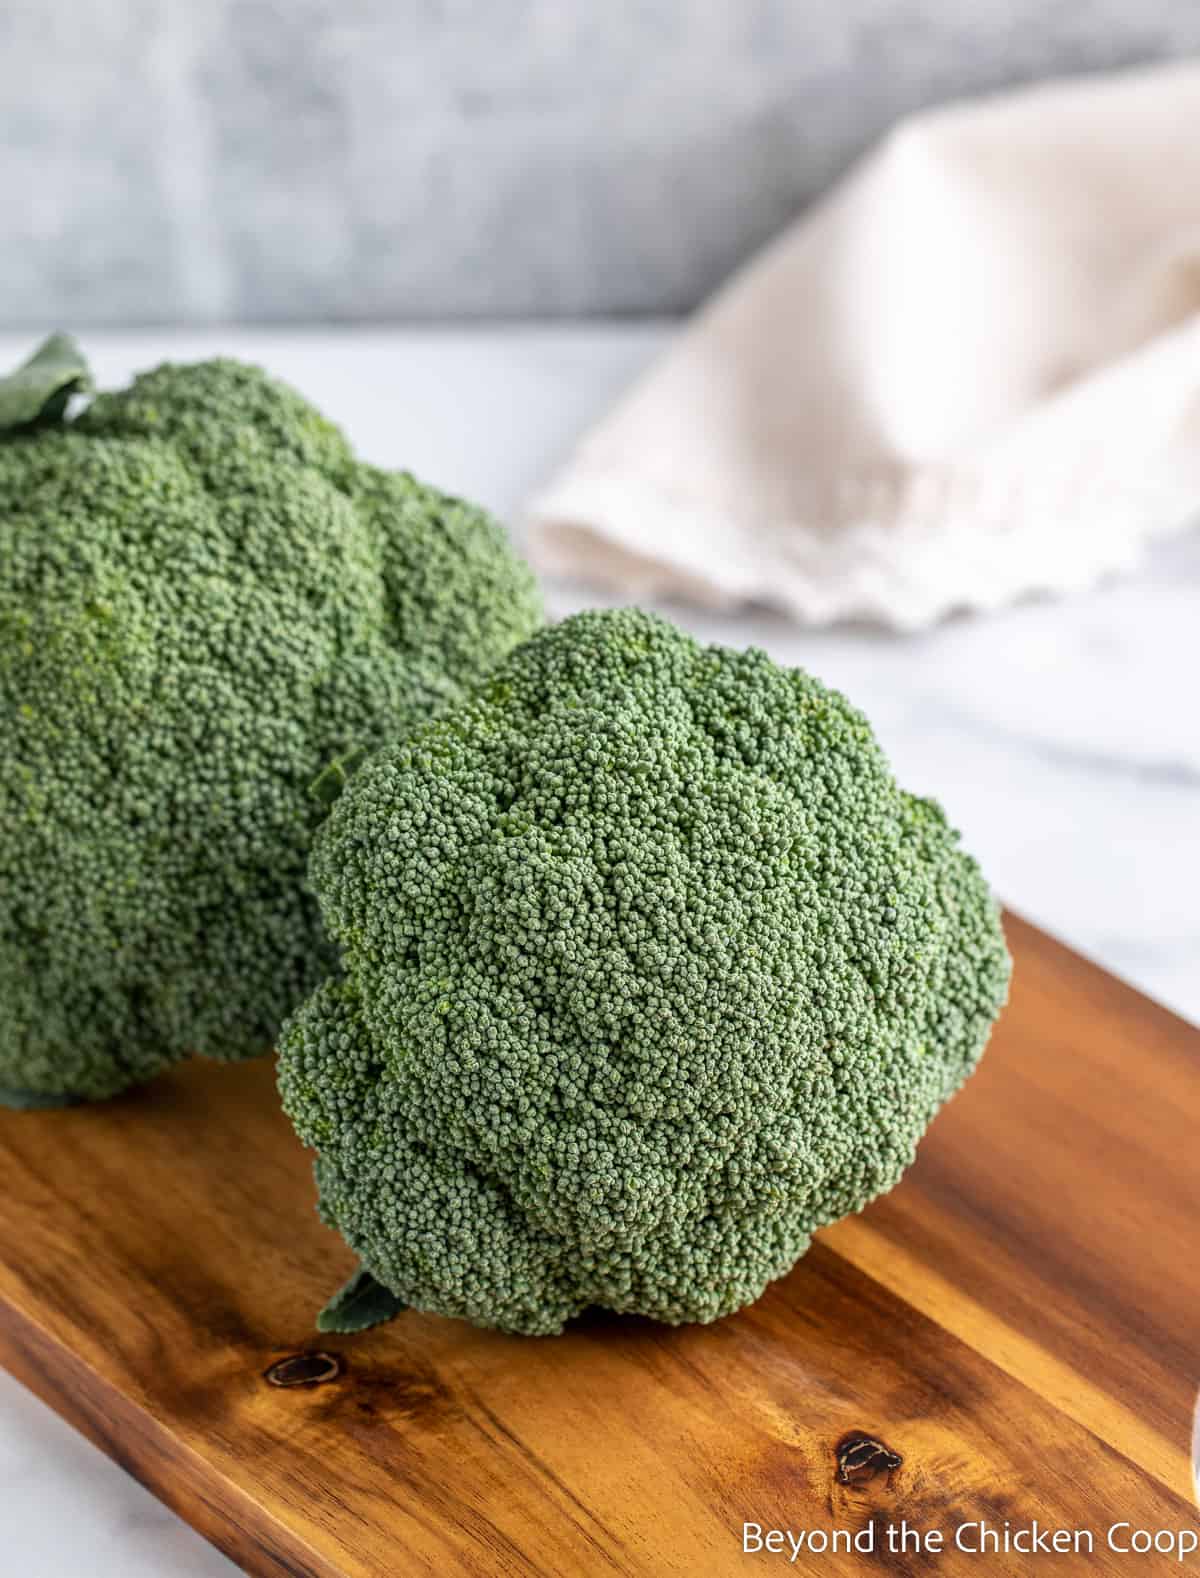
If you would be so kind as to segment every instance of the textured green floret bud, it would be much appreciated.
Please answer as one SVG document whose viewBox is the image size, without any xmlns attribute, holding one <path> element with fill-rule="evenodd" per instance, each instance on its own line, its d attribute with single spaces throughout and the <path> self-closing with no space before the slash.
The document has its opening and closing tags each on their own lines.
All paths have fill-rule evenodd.
<svg viewBox="0 0 1200 1578">
<path fill-rule="evenodd" d="M 405 1305 L 522 1333 L 551 1333 L 592 1304 L 675 1322 L 714 1320 L 748 1303 L 804 1253 L 815 1229 L 859 1208 L 899 1180 L 931 1118 L 974 1068 L 1007 992 L 1009 963 L 994 899 L 937 806 L 898 788 L 862 714 L 805 672 L 778 667 L 762 652 L 706 647 L 654 616 L 630 610 L 579 615 L 531 637 L 464 701 L 364 762 L 345 787 L 315 841 L 310 875 L 342 966 L 291 1019 L 281 1042 L 280 1092 L 301 1138 L 315 1150 L 320 1212 L 358 1254 L 366 1281 Z"/>
<path fill-rule="evenodd" d="M 193 1051 L 229 1059 L 266 1051 L 286 1014 L 334 964 L 304 872 L 310 837 L 326 811 L 309 787 L 330 761 L 344 781 L 356 758 L 458 697 L 540 621 L 535 584 L 493 519 L 411 478 L 358 463 L 339 431 L 297 394 L 255 368 L 224 360 L 156 368 L 65 421 L 65 402 L 87 379 L 71 344 L 54 341 L 0 387 L 0 898 L 0 1099 L 23 1104 L 108 1096 Z"/>
</svg>

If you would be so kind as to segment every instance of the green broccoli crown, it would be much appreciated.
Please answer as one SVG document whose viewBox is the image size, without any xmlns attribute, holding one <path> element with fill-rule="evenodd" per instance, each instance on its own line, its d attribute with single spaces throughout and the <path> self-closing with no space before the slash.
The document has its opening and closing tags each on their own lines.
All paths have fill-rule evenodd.
<svg viewBox="0 0 1200 1578">
<path fill-rule="evenodd" d="M 73 423 L 28 422 L 0 435 L 0 719 L 6 746 L 0 785 L 0 1089 L 13 1101 L 108 1095 L 192 1051 L 225 1058 L 267 1050 L 285 1013 L 326 974 L 332 959 L 304 873 L 310 834 L 323 813 L 307 788 L 331 756 L 380 743 L 455 696 L 536 626 L 540 615 L 533 580 L 491 518 L 412 479 L 356 463 L 341 433 L 296 394 L 253 367 L 220 360 L 147 372 L 123 392 L 100 395 Z"/>
<path fill-rule="evenodd" d="M 932 1116 L 974 1068 L 1007 991 L 1009 964 L 995 902 L 936 805 L 899 790 L 865 720 L 841 695 L 757 652 L 706 647 L 656 617 L 631 610 L 581 614 L 531 637 L 468 699 L 375 756 L 353 778 L 315 840 L 310 874 L 344 967 L 289 1021 L 280 1048 L 283 1104 L 316 1158 L 321 1210 L 397 1302 L 509 1330 L 547 1334 L 592 1304 L 676 1322 L 712 1320 L 745 1305 L 798 1260 L 815 1229 L 857 1209 L 899 1180 Z"/>
</svg>

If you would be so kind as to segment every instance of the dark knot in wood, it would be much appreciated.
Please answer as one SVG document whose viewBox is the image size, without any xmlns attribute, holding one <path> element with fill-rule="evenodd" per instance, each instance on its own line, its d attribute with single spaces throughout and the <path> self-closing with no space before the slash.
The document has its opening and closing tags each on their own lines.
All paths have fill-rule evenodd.
<svg viewBox="0 0 1200 1578">
<path fill-rule="evenodd" d="M 902 1465 L 902 1457 L 878 1439 L 860 1432 L 855 1432 L 843 1437 L 836 1446 L 837 1477 L 844 1484 L 858 1484 L 870 1479 L 880 1472 L 890 1472 Z"/>
<path fill-rule="evenodd" d="M 337 1379 L 342 1373 L 342 1362 L 337 1355 L 321 1351 L 311 1351 L 290 1355 L 275 1362 L 264 1372 L 267 1383 L 277 1387 L 316 1386 Z"/>
</svg>

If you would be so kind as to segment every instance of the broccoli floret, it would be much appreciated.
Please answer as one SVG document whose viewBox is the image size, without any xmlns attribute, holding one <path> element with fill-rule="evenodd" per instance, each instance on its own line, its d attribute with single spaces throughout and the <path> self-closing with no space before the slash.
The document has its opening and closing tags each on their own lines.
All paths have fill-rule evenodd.
<svg viewBox="0 0 1200 1578">
<path fill-rule="evenodd" d="M 378 744 L 452 699 L 537 626 L 540 611 L 533 579 L 490 517 L 413 479 L 356 462 L 342 434 L 299 396 L 254 367 L 216 360 L 159 367 L 65 422 L 60 398 L 41 409 L 18 379 L 0 399 L 0 541 L 0 1075 L 0 1098 L 18 1105 L 107 1096 L 192 1052 L 231 1059 L 268 1050 L 286 1013 L 327 974 L 334 960 L 304 875 L 309 838 L 324 812 L 307 790 L 329 758 Z"/>
<path fill-rule="evenodd" d="M 321 1215 L 341 1232 L 365 1268 L 322 1320 L 351 1328 L 405 1304 L 515 1332 L 552 1333 L 589 1305 L 679 1322 L 710 1321 L 746 1305 L 805 1252 L 812 1233 L 896 1184 L 932 1116 L 973 1070 L 1006 995 L 1009 964 L 995 902 L 937 806 L 898 788 L 862 714 L 805 672 L 780 668 L 761 651 L 704 646 L 655 616 L 631 610 L 581 614 L 533 636 L 466 700 L 360 767 L 315 838 L 310 874 L 343 964 L 285 1027 L 279 1071 L 282 1098 L 302 1140 L 315 1150 Z"/>
</svg>

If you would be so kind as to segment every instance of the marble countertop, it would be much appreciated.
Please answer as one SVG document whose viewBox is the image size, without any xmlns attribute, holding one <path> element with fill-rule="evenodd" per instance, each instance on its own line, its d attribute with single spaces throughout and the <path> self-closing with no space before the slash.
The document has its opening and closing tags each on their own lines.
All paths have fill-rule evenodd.
<svg viewBox="0 0 1200 1578">
<path fill-rule="evenodd" d="M 1135 573 L 1088 594 L 1026 604 L 986 618 L 954 620 L 923 636 L 895 636 L 865 627 L 809 632 L 764 612 L 730 616 L 664 609 L 707 639 L 755 644 L 845 690 L 869 714 L 905 785 L 940 797 L 1005 902 L 1177 1011 L 1200 1022 L 1200 531 L 1158 544 Z M 511 518 L 580 431 L 667 340 L 669 325 L 383 331 L 147 333 L 89 336 L 88 351 L 100 382 L 111 383 L 156 360 L 225 353 L 258 360 L 320 402 L 372 461 L 406 466 Z M 8 1377 L 0 1376 L 0 1524 L 5 1529 L 6 1570 L 30 1578 L 216 1578 L 234 1567 Z M 585 589 L 558 584 L 548 592 L 554 616 L 591 601 Z M 0 334 L 0 367 L 15 364 L 34 339 Z"/>
</svg>

